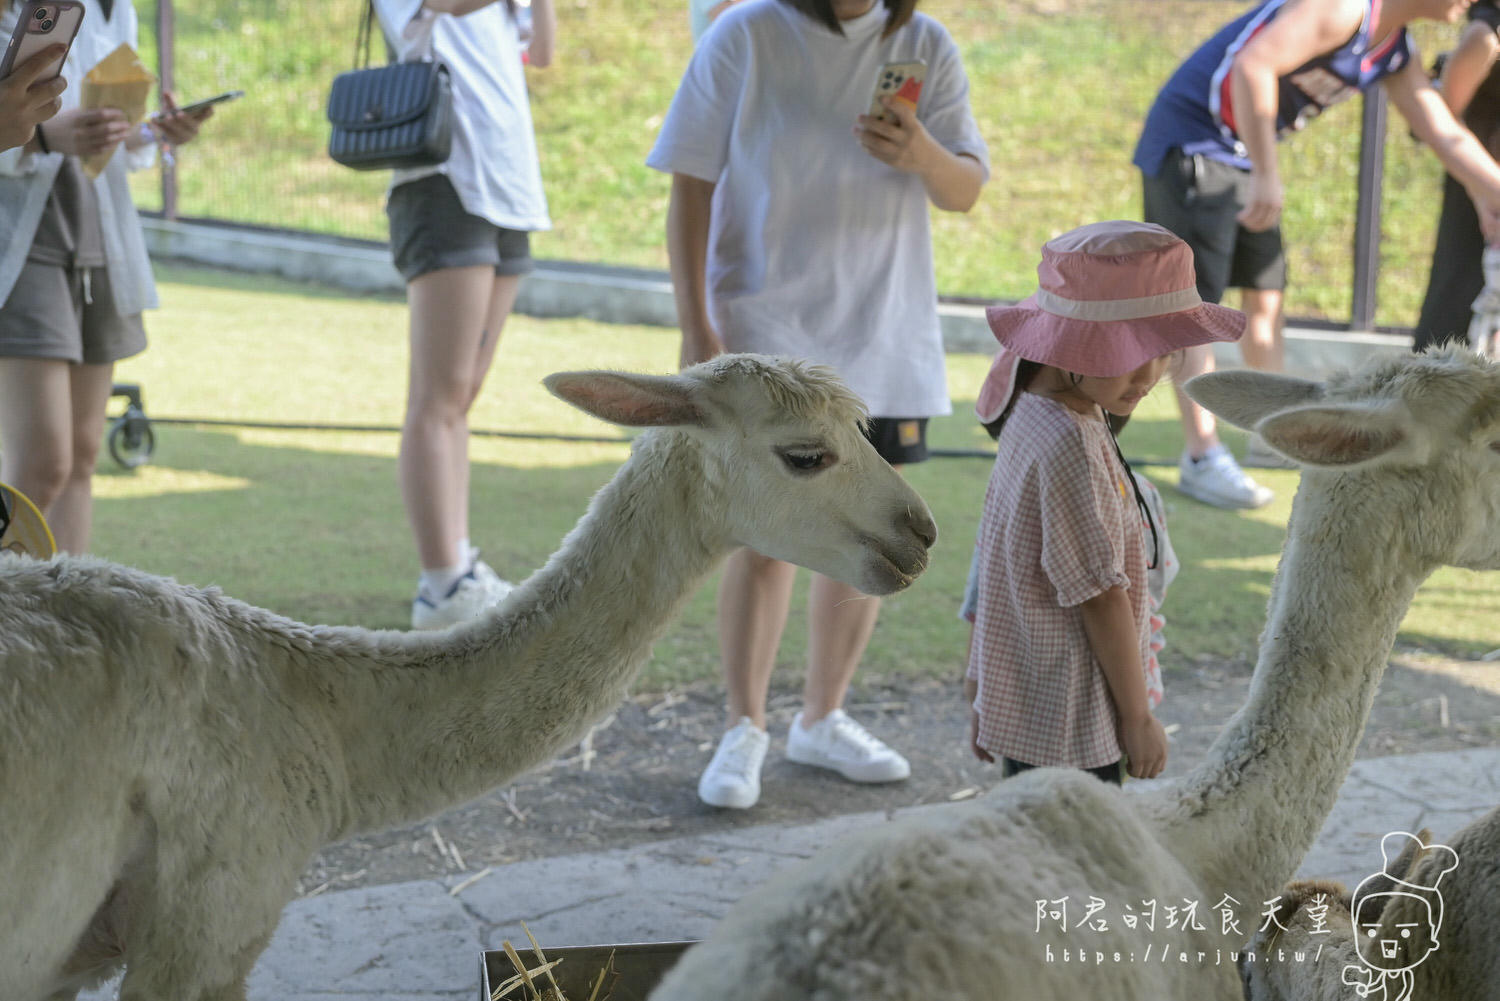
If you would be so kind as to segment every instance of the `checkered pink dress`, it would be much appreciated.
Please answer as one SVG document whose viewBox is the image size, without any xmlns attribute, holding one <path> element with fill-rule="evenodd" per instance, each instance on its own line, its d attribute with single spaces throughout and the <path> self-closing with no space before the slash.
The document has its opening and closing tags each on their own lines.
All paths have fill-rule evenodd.
<svg viewBox="0 0 1500 1001">
<path fill-rule="evenodd" d="M 1112 587 L 1127 587 L 1137 626 L 1142 664 L 1151 655 L 1146 547 L 1134 495 L 1102 421 L 1035 394 L 1021 392 L 1006 422 L 978 531 L 979 593 L 968 676 L 978 682 L 979 745 L 990 752 L 1034 765 L 1095 768 L 1121 759 L 1115 707 L 1103 672 L 1090 649 L 1078 605 Z"/>
</svg>

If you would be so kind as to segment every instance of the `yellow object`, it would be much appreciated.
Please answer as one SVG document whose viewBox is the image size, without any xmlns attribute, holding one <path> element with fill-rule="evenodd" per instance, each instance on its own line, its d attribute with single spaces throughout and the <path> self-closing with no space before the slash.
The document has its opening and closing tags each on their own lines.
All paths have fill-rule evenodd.
<svg viewBox="0 0 1500 1001">
<path fill-rule="evenodd" d="M 56 544 L 43 516 L 36 506 L 23 494 L 0 482 L 0 552 L 10 552 L 39 559 L 47 559 L 56 553 Z"/>
<path fill-rule="evenodd" d="M 147 98 L 157 79 L 142 63 L 133 47 L 124 42 L 90 70 L 84 78 L 80 100 L 81 106 L 87 109 L 110 107 L 122 110 L 131 124 L 139 123 L 145 118 Z M 114 147 L 82 159 L 82 165 L 90 178 L 97 178 L 117 151 Z"/>
</svg>

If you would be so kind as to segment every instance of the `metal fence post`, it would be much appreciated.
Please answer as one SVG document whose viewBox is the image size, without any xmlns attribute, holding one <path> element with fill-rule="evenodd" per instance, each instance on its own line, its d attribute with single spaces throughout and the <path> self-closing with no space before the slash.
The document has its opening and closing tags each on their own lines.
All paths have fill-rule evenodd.
<svg viewBox="0 0 1500 1001">
<path fill-rule="evenodd" d="M 173 0 L 156 0 L 156 23 L 159 87 L 162 92 L 174 90 L 174 17 Z M 174 221 L 177 217 L 177 182 L 174 165 L 163 158 L 161 165 L 161 192 L 163 218 Z"/>
<path fill-rule="evenodd" d="M 1364 92 L 1358 182 L 1358 193 L 1353 252 L 1354 257 L 1350 329 L 1365 331 L 1374 329 L 1378 290 L 1381 203 L 1383 179 L 1384 144 L 1386 132 L 1386 99 L 1383 90 Z"/>
</svg>

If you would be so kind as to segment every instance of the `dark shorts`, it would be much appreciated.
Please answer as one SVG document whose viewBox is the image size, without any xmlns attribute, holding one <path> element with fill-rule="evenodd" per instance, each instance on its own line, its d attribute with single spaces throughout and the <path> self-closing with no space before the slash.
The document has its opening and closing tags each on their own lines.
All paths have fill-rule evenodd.
<svg viewBox="0 0 1500 1001">
<path fill-rule="evenodd" d="M 117 314 L 106 268 L 77 269 L 26 261 L 11 292 L 0 309 L 0 356 L 58 360 L 71 363 L 106 364 L 140 353 L 146 346 L 146 336 L 140 313 L 125 317 Z"/>
<path fill-rule="evenodd" d="M 1227 287 L 1278 291 L 1286 286 L 1286 264 L 1280 227 L 1256 233 L 1242 228 L 1235 217 L 1247 204 L 1251 173 L 1205 156 L 1187 156 L 1175 149 L 1167 154 L 1156 177 L 1143 175 L 1144 220 L 1165 227 L 1187 242 L 1193 249 L 1199 295 L 1206 301 L 1219 304 Z"/>
<path fill-rule="evenodd" d="M 528 232 L 503 228 L 466 211 L 446 174 L 433 174 L 400 185 L 391 190 L 387 205 L 391 247 L 396 268 L 407 282 L 429 272 L 447 268 L 485 265 L 493 267 L 496 275 L 523 275 L 535 269 L 530 253 Z"/>
<path fill-rule="evenodd" d="M 1125 774 L 1124 759 L 1108 765 L 1082 770 L 1106 782 L 1122 786 Z M 1038 767 L 1003 756 L 1002 760 L 1002 777 L 1007 778 Z"/>
<path fill-rule="evenodd" d="M 929 457 L 926 440 L 927 418 L 876 418 L 871 419 L 866 435 L 880 456 L 892 465 L 914 464 L 924 461 Z"/>
</svg>

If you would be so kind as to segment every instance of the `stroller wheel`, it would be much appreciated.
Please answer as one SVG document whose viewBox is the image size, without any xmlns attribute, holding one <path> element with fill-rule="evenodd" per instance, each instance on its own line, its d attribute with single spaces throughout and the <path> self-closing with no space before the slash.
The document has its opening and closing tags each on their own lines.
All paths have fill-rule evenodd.
<svg viewBox="0 0 1500 1001">
<path fill-rule="evenodd" d="M 133 469 L 150 461 L 155 445 L 154 435 L 149 422 L 143 415 L 127 414 L 113 421 L 108 437 L 108 447 L 111 455 L 118 464 L 127 469 Z"/>
</svg>

